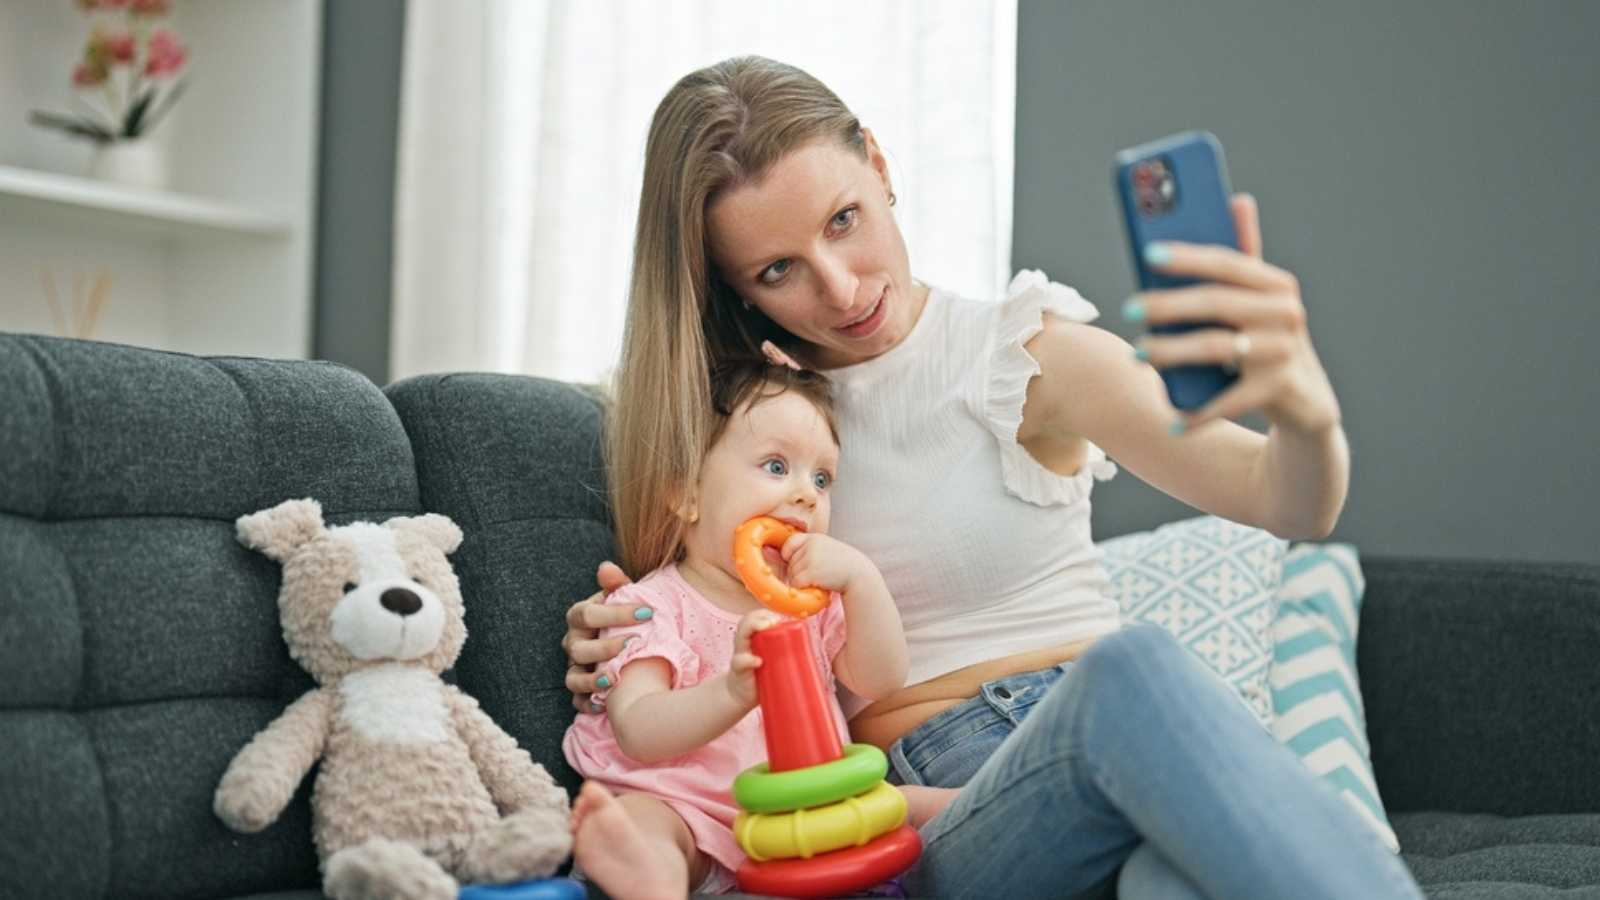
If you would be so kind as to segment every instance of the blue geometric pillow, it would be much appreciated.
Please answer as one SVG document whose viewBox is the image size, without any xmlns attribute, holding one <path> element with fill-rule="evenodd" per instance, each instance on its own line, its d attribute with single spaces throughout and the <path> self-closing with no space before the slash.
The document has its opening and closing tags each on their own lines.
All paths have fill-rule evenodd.
<svg viewBox="0 0 1600 900">
<path fill-rule="evenodd" d="M 1261 530 L 1210 515 L 1163 525 L 1153 531 L 1120 536 L 1099 543 L 1112 596 L 1119 602 L 1124 620 L 1157 624 L 1171 633 L 1234 689 L 1265 727 L 1271 723 L 1272 707 L 1267 681 L 1271 657 L 1270 631 L 1277 611 L 1276 594 L 1287 543 Z"/>
<path fill-rule="evenodd" d="M 1345 544 L 1296 544 L 1284 559 L 1282 587 L 1278 591 L 1279 611 L 1272 630 L 1273 658 L 1269 678 L 1274 709 L 1273 734 L 1300 756 L 1305 764 L 1349 802 L 1395 853 L 1400 845 L 1385 813 L 1372 770 L 1356 662 L 1356 640 L 1364 581 L 1355 547 Z"/>
</svg>

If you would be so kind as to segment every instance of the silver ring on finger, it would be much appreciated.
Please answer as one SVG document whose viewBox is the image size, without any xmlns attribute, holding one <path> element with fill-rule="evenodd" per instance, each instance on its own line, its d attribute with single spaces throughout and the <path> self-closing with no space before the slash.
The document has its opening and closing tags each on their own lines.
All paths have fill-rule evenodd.
<svg viewBox="0 0 1600 900">
<path fill-rule="evenodd" d="M 1252 341 L 1249 335 L 1242 330 L 1234 333 L 1232 341 L 1233 356 L 1231 361 L 1224 366 L 1231 372 L 1239 372 L 1252 349 Z"/>
</svg>

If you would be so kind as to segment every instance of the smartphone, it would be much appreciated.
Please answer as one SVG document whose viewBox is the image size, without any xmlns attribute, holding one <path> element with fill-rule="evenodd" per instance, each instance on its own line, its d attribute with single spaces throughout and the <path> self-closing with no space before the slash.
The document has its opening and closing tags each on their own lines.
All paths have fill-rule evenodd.
<svg viewBox="0 0 1600 900">
<path fill-rule="evenodd" d="M 1114 159 L 1114 185 L 1120 202 L 1139 291 L 1195 284 L 1199 279 L 1173 277 L 1149 269 L 1144 262 L 1144 248 L 1149 242 L 1166 240 L 1224 245 L 1238 249 L 1235 226 L 1229 202 L 1230 190 L 1220 141 L 1208 131 L 1187 131 L 1118 152 Z M 1173 406 L 1186 412 L 1198 409 L 1235 382 L 1238 374 L 1219 365 L 1190 365 L 1159 369 Z M 1151 334 L 1175 334 L 1208 327 L 1217 327 L 1217 323 L 1193 322 L 1150 326 Z"/>
</svg>

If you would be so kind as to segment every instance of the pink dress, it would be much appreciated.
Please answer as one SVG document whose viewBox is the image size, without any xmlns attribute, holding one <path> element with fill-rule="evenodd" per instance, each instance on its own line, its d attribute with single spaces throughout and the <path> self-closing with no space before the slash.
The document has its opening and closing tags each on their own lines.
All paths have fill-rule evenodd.
<svg viewBox="0 0 1600 900">
<path fill-rule="evenodd" d="M 746 768 L 767 760 L 761 709 L 757 708 L 712 742 L 676 758 L 652 765 L 635 762 L 620 750 L 608 718 L 603 715 L 578 715 L 566 733 L 562 746 L 568 763 L 585 778 L 597 780 L 615 792 L 641 792 L 657 797 L 675 810 L 686 822 L 699 849 L 731 871 L 745 859 L 730 830 L 738 810 L 731 795 L 733 779 Z M 602 636 L 638 634 L 604 670 L 615 686 L 620 671 L 634 659 L 663 658 L 672 669 L 672 689 L 687 688 L 730 670 L 736 628 L 741 616 L 716 606 L 688 584 L 671 564 L 610 595 L 608 603 L 643 603 L 654 610 L 653 618 L 634 626 L 606 630 Z M 849 740 L 845 719 L 835 698 L 831 662 L 846 641 L 842 605 L 836 597 L 823 612 L 807 619 L 841 743 Z M 596 691 L 595 698 L 603 701 L 606 692 Z"/>
</svg>

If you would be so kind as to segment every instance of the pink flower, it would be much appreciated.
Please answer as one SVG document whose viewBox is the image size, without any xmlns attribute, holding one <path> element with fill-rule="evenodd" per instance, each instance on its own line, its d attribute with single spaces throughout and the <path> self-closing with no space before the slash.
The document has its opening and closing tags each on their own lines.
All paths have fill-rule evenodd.
<svg viewBox="0 0 1600 900">
<path fill-rule="evenodd" d="M 102 42 L 103 52 L 113 61 L 117 63 L 129 63 L 133 61 L 136 50 L 135 42 L 132 34 L 128 32 L 123 32 L 104 37 Z"/>
<path fill-rule="evenodd" d="M 74 70 L 72 77 L 73 84 L 77 87 L 92 87 L 100 85 L 106 80 L 107 72 L 103 66 L 98 66 L 88 63 L 81 63 Z"/>
<path fill-rule="evenodd" d="M 155 77 L 175 74 L 181 70 L 186 60 L 187 50 L 178 41 L 175 35 L 168 29 L 160 28 L 153 31 L 150 39 L 148 59 L 145 71 L 146 76 Z"/>
<path fill-rule="evenodd" d="M 132 11 L 134 15 L 154 17 L 167 14 L 170 10 L 170 0 L 132 0 Z"/>
</svg>

